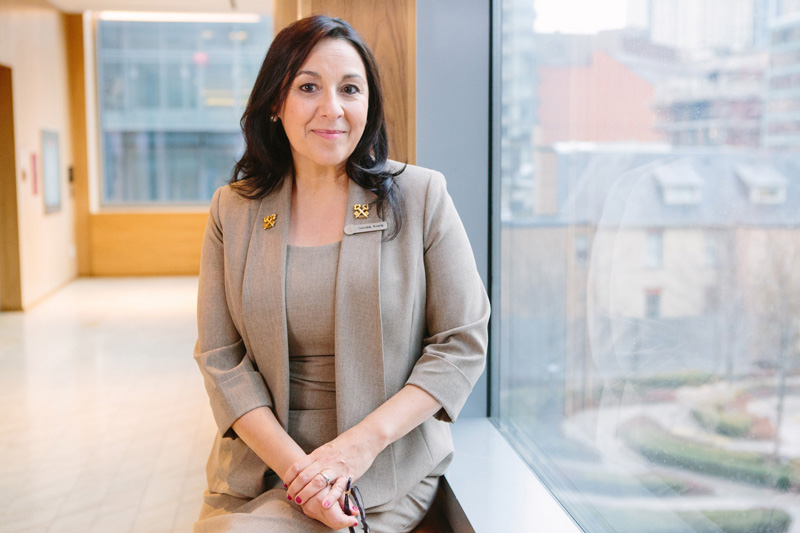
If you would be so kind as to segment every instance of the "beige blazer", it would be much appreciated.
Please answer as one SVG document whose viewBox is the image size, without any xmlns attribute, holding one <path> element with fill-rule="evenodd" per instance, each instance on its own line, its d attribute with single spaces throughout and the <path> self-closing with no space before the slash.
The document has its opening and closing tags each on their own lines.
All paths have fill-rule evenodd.
<svg viewBox="0 0 800 533">
<path fill-rule="evenodd" d="M 448 422 L 454 421 L 484 368 L 490 308 L 465 231 L 440 173 L 410 165 L 396 180 L 403 197 L 403 226 L 397 238 L 382 243 L 382 230 L 342 236 L 335 292 L 335 350 L 337 426 L 340 433 L 353 426 L 408 383 L 427 391 L 444 406 L 439 413 L 381 452 L 358 483 L 367 507 L 375 507 L 407 493 L 419 480 L 433 472 L 442 473 L 452 457 L 453 447 Z M 270 406 L 284 429 L 288 427 L 289 385 L 287 326 L 285 312 L 285 262 L 292 181 L 288 178 L 280 189 L 260 200 L 245 200 L 227 185 L 214 194 L 203 244 L 198 297 L 198 339 L 194 355 L 202 373 L 218 430 L 207 468 L 209 490 L 253 499 L 264 491 L 267 467 L 230 428 L 235 419 L 258 406 Z M 375 195 L 350 181 L 346 225 L 381 222 L 374 204 Z M 355 220 L 352 205 L 369 203 L 369 218 Z M 264 218 L 275 214 L 275 225 L 264 230 Z"/>
</svg>

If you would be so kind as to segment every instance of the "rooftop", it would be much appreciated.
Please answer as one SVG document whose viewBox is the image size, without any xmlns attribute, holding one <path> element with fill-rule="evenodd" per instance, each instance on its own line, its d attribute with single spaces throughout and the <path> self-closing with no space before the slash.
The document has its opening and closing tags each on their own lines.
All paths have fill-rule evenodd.
<svg viewBox="0 0 800 533">
<path fill-rule="evenodd" d="M 789 154 L 774 154 L 763 150 L 695 148 L 665 150 L 662 145 L 620 145 L 608 147 L 583 143 L 554 146 L 557 162 L 558 212 L 553 215 L 538 215 L 504 221 L 505 225 L 542 226 L 575 225 L 609 225 L 636 227 L 765 227 L 800 228 L 800 179 L 789 179 L 790 176 L 800 176 L 800 157 Z M 664 185 L 678 187 L 689 185 L 699 190 L 692 202 L 668 203 L 662 193 Z M 745 183 L 761 188 L 781 187 L 781 201 L 772 203 L 754 202 Z"/>
</svg>

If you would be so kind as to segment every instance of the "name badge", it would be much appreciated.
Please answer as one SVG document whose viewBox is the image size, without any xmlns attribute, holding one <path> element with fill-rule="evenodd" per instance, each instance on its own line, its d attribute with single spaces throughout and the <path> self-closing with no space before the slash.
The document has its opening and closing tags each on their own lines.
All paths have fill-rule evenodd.
<svg viewBox="0 0 800 533">
<path fill-rule="evenodd" d="M 355 225 L 345 225 L 344 231 L 347 235 L 351 235 L 359 233 L 374 231 L 380 231 L 384 230 L 388 228 L 388 223 L 384 221 L 380 222 Z"/>
</svg>

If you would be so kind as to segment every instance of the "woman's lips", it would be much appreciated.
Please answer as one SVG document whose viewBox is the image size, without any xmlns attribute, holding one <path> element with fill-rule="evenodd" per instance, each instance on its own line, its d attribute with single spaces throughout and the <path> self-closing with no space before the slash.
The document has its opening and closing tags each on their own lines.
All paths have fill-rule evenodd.
<svg viewBox="0 0 800 533">
<path fill-rule="evenodd" d="M 316 129 L 312 130 L 315 134 L 323 138 L 328 139 L 332 139 L 330 140 L 336 139 L 345 133 L 343 130 L 323 129 Z"/>
</svg>

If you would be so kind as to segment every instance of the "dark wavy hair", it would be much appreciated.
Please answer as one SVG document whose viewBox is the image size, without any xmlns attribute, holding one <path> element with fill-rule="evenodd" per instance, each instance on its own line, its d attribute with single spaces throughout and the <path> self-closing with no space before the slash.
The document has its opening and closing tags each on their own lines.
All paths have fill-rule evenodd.
<svg viewBox="0 0 800 533">
<path fill-rule="evenodd" d="M 378 195 L 377 213 L 383 216 L 390 211 L 393 224 L 391 230 L 387 232 L 387 240 L 396 236 L 402 225 L 401 196 L 394 180 L 406 167 L 394 172 L 388 166 L 388 139 L 385 122 L 383 97 L 376 60 L 361 36 L 344 20 L 316 14 L 290 24 L 275 37 L 262 64 L 241 121 L 245 142 L 245 153 L 234 165 L 230 183 L 239 194 L 250 199 L 262 198 L 277 189 L 293 169 L 291 147 L 281 121 L 273 122 L 269 118 L 282 107 L 292 83 L 298 71 L 316 45 L 325 38 L 341 39 L 350 43 L 360 55 L 365 68 L 368 86 L 368 113 L 364 131 L 357 145 L 347 161 L 345 169 L 349 179 Z"/>
</svg>

